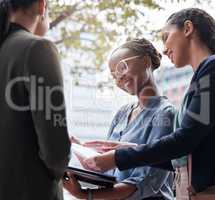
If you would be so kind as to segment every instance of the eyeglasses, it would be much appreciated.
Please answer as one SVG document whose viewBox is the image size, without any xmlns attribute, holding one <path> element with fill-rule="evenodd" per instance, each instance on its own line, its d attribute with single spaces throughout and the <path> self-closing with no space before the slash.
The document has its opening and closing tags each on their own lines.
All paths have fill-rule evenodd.
<svg viewBox="0 0 215 200">
<path fill-rule="evenodd" d="M 119 78 L 123 76 L 123 75 L 127 73 L 128 69 L 128 66 L 127 61 L 128 61 L 141 57 L 140 54 L 139 56 L 135 56 L 124 59 L 123 59 L 116 65 L 115 72 L 111 73 L 113 74 L 115 78 Z"/>
</svg>

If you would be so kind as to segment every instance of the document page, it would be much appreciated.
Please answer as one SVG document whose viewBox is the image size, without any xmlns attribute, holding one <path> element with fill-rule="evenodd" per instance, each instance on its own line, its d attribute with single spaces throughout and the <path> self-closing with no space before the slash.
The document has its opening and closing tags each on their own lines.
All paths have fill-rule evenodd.
<svg viewBox="0 0 215 200">
<path fill-rule="evenodd" d="M 73 143 L 72 144 L 72 149 L 74 152 L 76 154 L 82 157 L 87 159 L 88 158 L 93 157 L 101 154 L 99 153 L 95 150 L 91 148 L 85 147 L 81 145 Z"/>
</svg>

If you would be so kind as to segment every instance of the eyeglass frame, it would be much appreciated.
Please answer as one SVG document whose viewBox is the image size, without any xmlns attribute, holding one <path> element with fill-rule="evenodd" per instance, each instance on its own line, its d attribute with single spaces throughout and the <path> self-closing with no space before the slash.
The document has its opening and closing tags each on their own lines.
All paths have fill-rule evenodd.
<svg viewBox="0 0 215 200">
<path fill-rule="evenodd" d="M 129 67 L 128 66 L 127 62 L 125 61 L 133 60 L 133 59 L 142 57 L 142 55 L 136 55 L 138 56 L 133 56 L 128 58 L 122 59 L 122 60 L 118 62 L 115 68 L 116 68 L 115 72 L 111 74 L 114 74 L 116 78 L 120 78 L 121 77 L 125 74 L 127 73 Z M 119 72 L 117 69 L 120 63 L 123 63 L 126 67 L 125 72 Z"/>
</svg>

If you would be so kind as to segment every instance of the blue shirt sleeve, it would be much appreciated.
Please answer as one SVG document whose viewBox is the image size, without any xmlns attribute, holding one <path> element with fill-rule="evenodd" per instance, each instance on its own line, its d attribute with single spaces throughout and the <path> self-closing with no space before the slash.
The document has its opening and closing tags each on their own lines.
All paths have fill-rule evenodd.
<svg viewBox="0 0 215 200">
<path fill-rule="evenodd" d="M 172 185 L 173 180 L 173 176 L 172 172 L 171 172 L 153 167 L 140 167 L 138 168 L 134 168 L 128 178 L 122 181 L 124 183 L 135 185 L 137 189 L 136 192 L 131 195 L 127 200 L 140 199 L 142 199 L 155 196 L 161 191 L 166 191 L 170 189 L 164 185 L 166 184 L 168 180 L 170 185 Z M 150 134 L 151 140 L 156 140 L 160 138 L 165 135 L 170 134 L 173 130 L 173 123 L 175 112 L 176 111 L 172 108 L 174 107 L 169 107 L 162 110 L 161 110 L 157 113 L 156 113 L 151 122 L 151 129 Z M 165 193 L 167 195 L 172 193 L 167 199 L 172 199 L 173 195 L 173 194 L 170 190 L 170 193 L 169 191 Z"/>
<path fill-rule="evenodd" d="M 163 186 L 165 186 L 165 185 L 168 180 L 173 181 L 173 176 L 171 176 L 171 172 L 150 167 L 144 167 L 144 171 L 143 168 L 135 168 L 128 179 L 123 180 L 122 183 L 130 184 L 135 185 L 137 189 L 135 193 L 134 193 L 126 199 L 128 200 L 139 199 L 149 198 L 148 197 L 156 196 L 161 190 L 162 188 L 163 192 L 165 190 Z M 172 195 L 167 199 L 172 199 L 173 195 L 173 192 Z M 166 189 L 167 191 L 167 186 Z"/>
</svg>

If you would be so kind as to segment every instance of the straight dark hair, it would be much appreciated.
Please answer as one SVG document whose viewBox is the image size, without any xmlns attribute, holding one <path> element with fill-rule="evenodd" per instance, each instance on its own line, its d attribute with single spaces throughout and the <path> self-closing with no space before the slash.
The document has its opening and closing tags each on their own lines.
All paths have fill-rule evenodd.
<svg viewBox="0 0 215 200">
<path fill-rule="evenodd" d="M 3 42 L 6 38 L 8 33 L 9 27 L 9 19 L 10 13 L 12 10 L 14 11 L 20 8 L 22 8 L 26 9 L 33 5 L 33 3 L 37 2 L 39 0 L 0 0 L 0 46 L 1 46 Z"/>
<path fill-rule="evenodd" d="M 213 54 L 215 54 L 215 21 L 213 17 L 211 16 L 205 11 L 201 9 L 197 8 L 187 8 L 189 9 L 184 9 L 173 14 L 168 18 L 167 23 L 168 24 L 172 25 L 176 25 L 179 29 L 182 29 L 184 27 L 184 23 L 186 20 L 190 20 L 192 22 L 195 29 L 201 41 L 202 42 L 208 47 Z"/>
</svg>

